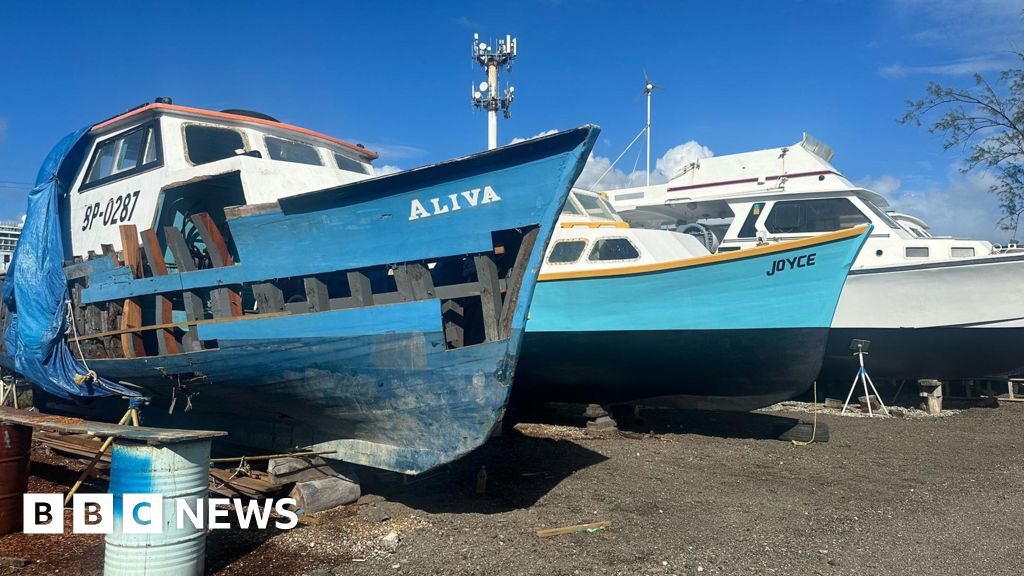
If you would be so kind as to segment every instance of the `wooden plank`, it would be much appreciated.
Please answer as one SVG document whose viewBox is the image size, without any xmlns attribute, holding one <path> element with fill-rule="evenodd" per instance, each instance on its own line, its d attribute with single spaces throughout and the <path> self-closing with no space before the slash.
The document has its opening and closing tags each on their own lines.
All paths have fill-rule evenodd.
<svg viewBox="0 0 1024 576">
<path fill-rule="evenodd" d="M 610 519 L 596 522 L 556 528 L 539 530 L 536 533 L 538 537 L 544 538 L 561 535 L 586 532 L 592 530 L 600 530 L 613 527 Z"/>
<path fill-rule="evenodd" d="M 124 265 L 130 269 L 135 278 L 141 278 L 145 277 L 142 265 L 142 254 L 140 247 L 139 235 L 136 226 L 132 224 L 124 224 L 119 226 L 119 233 L 122 246 L 122 250 Z"/>
<path fill-rule="evenodd" d="M 155 276 L 166 276 L 168 272 L 163 251 L 160 246 L 155 229 L 148 229 L 142 233 L 143 246 L 150 269 Z M 162 329 L 157 335 L 158 347 L 158 352 L 161 356 L 181 353 L 173 329 Z M 173 306 L 171 300 L 164 295 L 155 295 L 156 321 L 161 324 L 168 324 L 173 322 Z"/>
<path fill-rule="evenodd" d="M 216 267 L 233 266 L 234 262 L 230 254 L 225 241 L 216 224 L 212 218 L 208 213 L 202 213 L 194 214 L 191 218 L 205 244 L 212 263 Z"/>
<path fill-rule="evenodd" d="M 124 302 L 120 325 L 121 329 L 125 331 L 121 336 L 121 346 L 125 358 L 143 357 L 147 355 L 141 335 L 133 330 L 142 326 L 142 311 L 141 306 L 136 300 L 128 298 Z M 138 233 L 135 225 L 129 224 L 119 226 L 119 232 L 122 245 L 122 256 L 125 266 L 132 271 L 132 275 L 136 278 L 143 278 L 142 258 Z"/>
<path fill-rule="evenodd" d="M 431 275 L 426 266 L 418 263 L 412 264 L 399 264 L 394 271 L 394 276 L 398 290 L 404 300 L 411 301 L 429 299 L 436 297 Z"/>
<path fill-rule="evenodd" d="M 304 279 L 304 285 L 309 311 L 314 312 L 321 312 L 330 310 L 331 306 L 327 284 L 317 277 L 308 277 Z"/>
<path fill-rule="evenodd" d="M 507 339 L 511 334 L 512 322 L 523 279 L 539 233 L 539 228 L 535 227 L 524 234 L 516 259 L 506 279 L 507 292 L 502 305 L 499 327 L 502 337 Z"/>
<path fill-rule="evenodd" d="M 0 406 L 0 422 L 29 426 L 35 429 L 77 434 L 85 434 L 104 437 L 112 437 L 144 442 L 151 445 L 225 436 L 227 432 L 196 430 L 126 426 L 76 418 L 50 415 L 32 411 Z"/>
<path fill-rule="evenodd" d="M 464 308 L 458 302 L 451 300 L 445 300 L 441 309 L 444 328 L 445 338 L 448 348 L 452 349 L 464 346 Z"/>
<path fill-rule="evenodd" d="M 500 286 L 496 265 L 489 254 L 474 256 L 478 280 L 481 286 L 481 304 L 485 333 L 487 341 L 495 341 L 501 338 L 499 323 L 502 305 Z"/>
<path fill-rule="evenodd" d="M 367 306 L 372 306 L 374 302 L 374 297 L 371 284 L 367 276 L 361 272 L 355 271 L 347 272 L 347 278 L 352 296 L 358 307 Z"/>
<path fill-rule="evenodd" d="M 253 284 L 252 288 L 257 305 L 257 309 L 260 313 L 267 312 L 277 312 L 285 310 L 285 303 L 282 290 L 272 282 Z"/>
<path fill-rule="evenodd" d="M 164 228 L 165 239 L 174 258 L 178 273 L 196 271 L 197 267 L 194 259 L 181 232 L 176 228 L 172 226 L 168 226 Z"/>
<path fill-rule="evenodd" d="M 216 267 L 226 267 L 233 266 L 234 262 L 223 237 L 212 218 L 207 212 L 192 215 L 191 220 L 195 225 L 205 245 L 212 264 Z M 242 316 L 241 296 L 234 288 L 218 288 L 211 291 L 212 308 L 215 317 L 231 317 Z"/>
</svg>

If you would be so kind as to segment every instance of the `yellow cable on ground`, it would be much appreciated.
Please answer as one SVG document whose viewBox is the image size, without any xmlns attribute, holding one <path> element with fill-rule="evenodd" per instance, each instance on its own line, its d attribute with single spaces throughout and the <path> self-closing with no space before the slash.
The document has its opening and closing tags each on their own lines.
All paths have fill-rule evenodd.
<svg viewBox="0 0 1024 576">
<path fill-rule="evenodd" d="M 810 440 L 806 442 L 795 440 L 791 440 L 792 443 L 797 446 L 805 446 L 815 442 L 816 430 L 817 402 L 816 401 L 816 379 L 812 386 L 812 392 L 813 396 L 812 401 L 812 415 L 813 413 L 812 422 L 812 435 Z"/>
</svg>

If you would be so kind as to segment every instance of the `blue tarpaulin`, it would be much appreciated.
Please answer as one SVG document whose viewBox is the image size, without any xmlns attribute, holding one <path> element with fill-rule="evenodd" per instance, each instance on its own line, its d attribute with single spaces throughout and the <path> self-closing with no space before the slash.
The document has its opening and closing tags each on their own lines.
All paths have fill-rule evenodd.
<svg viewBox="0 0 1024 576">
<path fill-rule="evenodd" d="M 34 188 L 29 195 L 25 223 L 3 286 L 2 299 L 12 314 L 3 336 L 7 353 L 13 360 L 15 370 L 33 383 L 48 392 L 63 398 L 108 396 L 115 395 L 138 396 L 136 392 L 116 383 L 94 376 L 69 349 L 66 333 L 69 326 L 66 316 L 69 294 L 63 269 L 64 255 L 60 205 L 84 153 L 87 127 L 66 136 L 50 152 L 39 171 Z"/>
</svg>

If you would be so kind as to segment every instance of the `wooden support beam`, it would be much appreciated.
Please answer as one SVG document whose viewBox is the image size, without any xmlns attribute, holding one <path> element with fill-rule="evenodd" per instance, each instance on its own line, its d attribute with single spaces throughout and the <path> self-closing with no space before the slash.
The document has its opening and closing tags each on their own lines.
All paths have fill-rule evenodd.
<svg viewBox="0 0 1024 576">
<path fill-rule="evenodd" d="M 164 230 L 165 239 L 175 261 L 175 265 L 179 274 L 197 270 L 196 263 L 181 232 L 173 226 L 166 226 Z M 192 322 L 202 320 L 205 316 L 203 299 L 194 291 L 184 291 L 182 294 L 184 307 L 188 321 Z M 182 341 L 187 351 L 196 351 L 204 349 L 201 343 L 192 330 L 185 334 Z"/>
<path fill-rule="evenodd" d="M 457 302 L 453 300 L 445 300 L 441 309 L 446 343 L 449 349 L 459 348 L 464 346 L 464 308 Z"/>
<path fill-rule="evenodd" d="M 207 212 L 192 215 L 191 219 L 198 231 L 205 245 L 211 261 L 215 267 L 225 267 L 234 265 L 234 261 L 228 250 L 225 240 L 213 220 Z M 212 308 L 215 317 L 239 316 L 243 314 L 240 295 L 234 288 L 216 288 L 211 291 Z"/>
<path fill-rule="evenodd" d="M 171 225 L 164 228 L 165 239 L 174 259 L 178 273 L 194 271 L 198 269 L 181 231 Z"/>
<path fill-rule="evenodd" d="M 154 330 L 160 330 L 177 327 L 182 328 L 199 325 L 212 324 L 234 321 L 246 321 L 264 319 L 290 315 L 292 312 L 284 311 L 275 313 L 259 314 L 248 315 L 243 318 L 230 318 L 232 317 L 206 319 L 195 321 L 181 322 L 138 327 L 130 330 L 121 330 L 117 329 L 99 333 L 88 334 L 79 336 L 81 340 L 114 337 L 127 333 L 142 332 Z"/>
<path fill-rule="evenodd" d="M 127 224 L 119 227 L 124 265 L 131 270 L 134 278 L 143 278 L 142 259 L 138 233 L 135 225 Z M 131 330 L 142 326 L 142 311 L 141 306 L 135 299 L 129 298 L 124 300 L 120 325 L 122 330 Z M 147 355 L 141 335 L 136 332 L 127 332 L 121 336 L 121 341 L 124 357 L 129 358 L 143 357 Z"/>
<path fill-rule="evenodd" d="M 502 305 L 500 321 L 500 333 L 504 339 L 511 335 L 512 322 L 523 278 L 539 233 L 539 228 L 535 227 L 524 234 L 514 263 L 506 279 L 507 292 Z"/>
<path fill-rule="evenodd" d="M 160 246 L 155 229 L 148 229 L 142 233 L 142 242 L 148 264 L 154 276 L 166 276 L 168 272 L 163 251 Z M 158 349 L 159 355 L 178 354 L 180 350 L 173 328 L 161 330 L 157 335 Z M 171 300 L 167 296 L 159 294 L 155 295 L 156 323 L 161 324 L 167 324 L 173 322 L 173 306 Z"/>
<path fill-rule="evenodd" d="M 222 267 L 235 265 L 230 254 L 226 243 L 216 224 L 212 218 L 208 213 L 202 213 L 194 214 L 191 219 L 206 246 L 211 261 L 215 267 Z"/>
<path fill-rule="evenodd" d="M 277 312 L 285 310 L 285 304 L 283 292 L 277 285 L 272 282 L 255 283 L 252 287 L 257 306 L 257 310 L 261 313 L 266 312 Z"/>
<path fill-rule="evenodd" d="M 481 288 L 481 304 L 485 333 L 487 341 L 495 341 L 501 338 L 499 323 L 502 306 L 502 297 L 500 289 L 500 283 L 497 271 L 497 267 L 492 258 L 489 254 L 475 256 L 474 260 L 478 278 Z"/>
<path fill-rule="evenodd" d="M 326 283 L 316 277 L 306 277 L 304 280 L 304 285 L 309 311 L 314 312 L 321 312 L 330 310 L 331 308 L 329 293 Z"/>
<path fill-rule="evenodd" d="M 412 264 L 401 264 L 396 267 L 394 273 L 397 288 L 403 299 L 409 301 L 431 299 L 435 297 L 435 292 L 432 278 L 429 270 L 422 264 L 414 263 Z"/>
<path fill-rule="evenodd" d="M 355 271 L 346 273 L 352 297 L 358 307 L 368 306 L 372 306 L 374 302 L 374 296 L 372 290 L 371 284 L 367 276 L 361 272 Z"/>
</svg>

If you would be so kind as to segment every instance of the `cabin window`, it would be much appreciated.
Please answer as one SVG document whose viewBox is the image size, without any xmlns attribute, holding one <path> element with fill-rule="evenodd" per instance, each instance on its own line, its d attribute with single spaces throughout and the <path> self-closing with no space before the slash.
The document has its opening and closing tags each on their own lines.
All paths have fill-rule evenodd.
<svg viewBox="0 0 1024 576">
<path fill-rule="evenodd" d="M 631 260 L 639 258 L 639 252 L 629 240 L 625 238 L 609 238 L 596 240 L 594 247 L 591 251 L 588 258 L 591 261 L 600 261 Z"/>
<path fill-rule="evenodd" d="M 548 262 L 552 264 L 565 264 L 577 262 L 582 253 L 586 244 L 586 240 L 567 240 L 556 243 L 548 257 Z"/>
<path fill-rule="evenodd" d="M 738 235 L 739 238 L 755 238 L 757 233 L 755 224 L 764 207 L 764 203 L 754 203 L 751 208 L 746 218 L 743 223 Z"/>
<path fill-rule="evenodd" d="M 846 198 L 830 198 L 826 199 L 818 199 L 783 201 L 776 202 L 766 220 L 765 227 L 769 233 L 819 233 L 851 228 L 871 221 L 855 205 Z"/>
<path fill-rule="evenodd" d="M 159 131 L 155 122 L 151 122 L 98 143 L 91 159 L 81 190 L 105 184 L 140 172 L 158 166 L 162 163 L 162 155 L 160 151 Z"/>
<path fill-rule="evenodd" d="M 905 258 L 929 258 L 929 247 L 905 247 Z"/>
<path fill-rule="evenodd" d="M 969 258 L 975 256 L 975 251 L 974 247 L 951 247 L 951 256 L 954 258 Z"/>
<path fill-rule="evenodd" d="M 199 165 L 233 157 L 245 152 L 245 145 L 241 133 L 233 129 L 195 124 L 185 125 L 184 131 L 186 152 L 189 160 L 193 165 Z"/>
<path fill-rule="evenodd" d="M 323 164 L 320 156 L 316 149 L 312 146 L 298 142 L 269 136 L 264 138 L 271 159 L 310 165 L 322 166 Z"/>
<path fill-rule="evenodd" d="M 575 194 L 576 198 L 581 206 L 589 216 L 607 219 L 614 219 L 610 211 L 598 197 L 581 194 Z"/>
<path fill-rule="evenodd" d="M 370 174 L 369 166 L 360 162 L 347 157 L 341 154 L 335 153 L 334 156 L 338 169 L 364 174 Z"/>
</svg>

